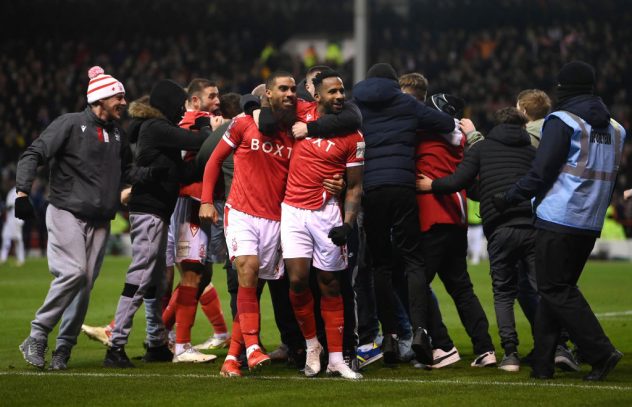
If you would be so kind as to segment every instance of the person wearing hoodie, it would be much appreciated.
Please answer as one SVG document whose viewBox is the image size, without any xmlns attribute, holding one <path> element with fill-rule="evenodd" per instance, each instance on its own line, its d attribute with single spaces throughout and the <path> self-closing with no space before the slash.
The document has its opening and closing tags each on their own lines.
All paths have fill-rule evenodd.
<svg viewBox="0 0 632 407">
<path fill-rule="evenodd" d="M 530 170 L 507 191 L 494 196 L 493 202 L 498 211 L 510 211 L 513 206 L 534 197 L 536 240 L 536 277 L 540 300 L 535 320 L 535 344 L 532 363 L 532 378 L 551 379 L 554 373 L 554 355 L 562 327 L 566 328 L 580 350 L 582 360 L 590 364 L 592 369 L 583 379 L 591 381 L 604 380 L 624 355 L 613 346 L 577 285 L 585 264 L 601 231 L 614 188 L 626 134 L 625 129 L 613 119 L 601 99 L 595 95 L 595 70 L 589 63 L 574 61 L 563 66 L 557 76 L 557 107 L 544 121 L 541 141 Z"/>
<path fill-rule="evenodd" d="M 437 194 L 451 194 L 478 182 L 478 188 L 483 229 L 488 242 L 488 251 L 496 316 L 502 346 L 506 352 L 498 367 L 502 370 L 514 372 L 519 370 L 520 360 L 517 353 L 518 337 L 515 326 L 514 305 L 518 291 L 518 272 L 517 265 L 524 257 L 531 275 L 535 273 L 534 241 L 536 232 L 532 226 L 532 212 L 529 203 L 525 201 L 520 205 L 500 214 L 494 207 L 491 201 L 495 193 L 504 191 L 529 170 L 531 161 L 535 155 L 535 148 L 531 145 L 529 135 L 525 128 L 528 118 L 514 107 L 499 109 L 495 114 L 497 124 L 485 138 L 472 146 L 467 152 L 453 174 L 432 180 L 423 174 L 417 184 L 420 190 Z M 488 359 L 492 359 L 493 352 L 489 353 Z M 490 341 L 486 346 L 493 346 Z"/>
<path fill-rule="evenodd" d="M 147 351 L 143 358 L 145 362 L 172 361 L 173 355 L 167 347 L 167 334 L 162 322 L 160 299 L 165 288 L 166 250 L 168 225 L 178 197 L 180 183 L 190 183 L 194 177 L 194 161 L 185 166 L 180 150 L 198 150 L 209 133 L 208 119 L 199 121 L 200 132 L 182 129 L 178 125 L 185 111 L 184 106 L 187 94 L 180 85 L 170 80 L 162 80 L 153 85 L 148 104 L 134 102 L 130 106 L 129 113 L 133 120 L 130 129 L 130 142 L 136 142 L 135 163 L 138 167 L 155 169 L 164 174 L 156 179 L 133 185 L 128 205 L 130 213 L 130 232 L 132 243 L 132 261 L 128 270 L 124 287 L 115 314 L 115 322 L 111 338 L 111 347 L 107 350 L 104 362 L 105 367 L 127 368 L 134 367 L 124 351 L 132 326 L 133 318 L 141 303 L 145 300 L 148 325 L 154 328 L 152 332 L 148 332 Z"/>
<path fill-rule="evenodd" d="M 412 347 L 421 363 L 432 365 L 432 349 L 427 330 L 427 315 L 430 290 L 425 277 L 423 257 L 421 251 L 415 184 L 416 177 L 415 160 L 415 149 L 418 139 L 418 129 L 439 134 L 451 133 L 455 127 L 454 119 L 445 113 L 431 109 L 411 96 L 403 93 L 399 85 L 397 73 L 390 64 L 379 63 L 372 66 L 367 73 L 367 79 L 356 84 L 353 89 L 354 101 L 361 111 L 363 119 L 362 129 L 366 145 L 365 166 L 363 184 L 364 194 L 363 201 L 364 219 L 368 248 L 372 256 L 378 316 L 382 325 L 384 361 L 389 364 L 398 362 L 397 325 L 395 315 L 395 296 L 392 278 L 394 265 L 393 244 L 402 255 L 404 271 L 408 277 L 409 311 L 414 334 Z"/>
</svg>

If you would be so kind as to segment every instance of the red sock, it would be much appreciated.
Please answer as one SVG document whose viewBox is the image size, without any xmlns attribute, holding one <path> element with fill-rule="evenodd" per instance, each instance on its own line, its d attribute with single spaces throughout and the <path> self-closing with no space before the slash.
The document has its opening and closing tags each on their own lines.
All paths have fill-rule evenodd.
<svg viewBox="0 0 632 407">
<path fill-rule="evenodd" d="M 106 330 L 110 330 L 111 331 L 114 327 L 115 323 L 115 319 L 113 319 L 108 325 L 106 328 Z"/>
<path fill-rule="evenodd" d="M 191 342 L 191 329 L 194 323 L 197 306 L 197 300 L 196 296 L 198 288 L 194 287 L 181 286 L 177 297 L 176 320 L 176 343 L 181 344 Z"/>
<path fill-rule="evenodd" d="M 237 315 L 233 322 L 231 338 L 230 346 L 228 351 L 228 355 L 238 358 L 243 350 L 244 342 L 239 320 L 239 315 Z"/>
<path fill-rule="evenodd" d="M 211 324 L 213 325 L 214 332 L 217 334 L 222 334 L 227 332 L 227 328 L 222 309 L 220 299 L 214 286 L 211 286 L 210 290 L 203 293 L 199 300 L 202 310 Z"/>
<path fill-rule="evenodd" d="M 290 290 L 290 301 L 297 321 L 305 339 L 313 339 L 316 335 L 316 326 L 314 312 L 314 300 L 310 289 L 307 289 L 299 293 Z"/>
<path fill-rule="evenodd" d="M 343 352 L 343 347 L 344 314 L 344 306 L 342 296 L 330 297 L 326 297 L 322 296 L 320 305 L 322 317 L 324 321 L 326 335 L 329 352 Z"/>
<path fill-rule="evenodd" d="M 239 286 L 238 290 L 237 299 L 237 306 L 239 317 L 240 326 L 246 347 L 248 348 L 251 346 L 259 344 L 258 337 L 260 327 L 259 320 L 259 305 L 257 297 L 257 288 L 248 288 Z"/>
<path fill-rule="evenodd" d="M 173 292 L 170 299 L 168 304 L 163 311 L 162 317 L 165 328 L 169 331 L 172 329 L 175 322 L 176 316 L 177 302 L 180 286 L 178 285 Z"/>
</svg>

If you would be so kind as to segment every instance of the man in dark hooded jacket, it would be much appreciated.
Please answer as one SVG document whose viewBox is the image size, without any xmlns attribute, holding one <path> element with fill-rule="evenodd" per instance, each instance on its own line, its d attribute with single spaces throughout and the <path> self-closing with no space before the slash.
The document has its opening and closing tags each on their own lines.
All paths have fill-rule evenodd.
<svg viewBox="0 0 632 407">
<path fill-rule="evenodd" d="M 146 362 L 171 361 L 173 355 L 167 347 L 167 338 L 161 315 L 160 299 L 165 288 L 166 249 L 168 226 L 178 195 L 180 182 L 188 183 L 187 169 L 193 169 L 194 165 L 185 168 L 180 150 L 198 150 L 210 132 L 208 119 L 196 122 L 199 132 L 181 129 L 178 124 L 184 112 L 184 105 L 187 95 L 181 86 L 170 80 L 160 80 L 153 88 L 150 94 L 149 104 L 132 103 L 128 112 L 133 119 L 130 140 L 136 141 L 135 162 L 137 166 L 158 169 L 165 173 L 162 177 L 134 185 L 129 203 L 132 247 L 132 261 L 127 273 L 125 285 L 118 304 L 111 339 L 111 345 L 106 354 L 103 366 L 123 368 L 134 367 L 124 351 L 132 326 L 133 318 L 141 303 L 145 300 L 148 325 L 153 327 L 153 332 L 148 332 L 147 352 L 143 358 Z"/>
<path fill-rule="evenodd" d="M 395 321 L 395 301 L 392 281 L 393 267 L 393 244 L 397 247 L 403 258 L 404 270 L 408 278 L 409 303 L 410 317 L 414 332 L 413 347 L 419 361 L 425 364 L 432 364 L 432 351 L 427 331 L 427 310 L 429 287 L 426 282 L 420 244 L 420 235 L 415 188 L 416 173 L 415 164 L 415 150 L 418 130 L 425 130 L 440 134 L 453 132 L 455 126 L 453 118 L 442 112 L 434 110 L 417 101 L 413 96 L 402 93 L 395 70 L 387 63 L 378 63 L 369 69 L 366 79 L 355 85 L 353 90 L 354 100 L 362 113 L 363 121 L 362 130 L 366 142 L 363 207 L 367 242 L 373 260 L 377 306 L 384 336 L 383 349 L 385 363 L 397 363 L 397 325 Z"/>
<path fill-rule="evenodd" d="M 590 381 L 603 380 L 623 356 L 610 341 L 577 285 L 585 264 L 600 233 L 613 191 L 626 134 L 625 129 L 613 119 L 600 98 L 594 95 L 595 77 L 594 67 L 584 62 L 574 61 L 563 66 L 558 75 L 558 107 L 545 119 L 540 145 L 530 171 L 504 194 L 496 194 L 493 203 L 500 212 L 520 202 L 534 197 L 536 237 L 536 277 L 540 301 L 536 314 L 532 377 L 543 379 L 552 378 L 554 371 L 554 355 L 561 328 L 565 327 L 580 349 L 582 360 L 592 365 L 592 371 L 583 378 Z"/>
</svg>

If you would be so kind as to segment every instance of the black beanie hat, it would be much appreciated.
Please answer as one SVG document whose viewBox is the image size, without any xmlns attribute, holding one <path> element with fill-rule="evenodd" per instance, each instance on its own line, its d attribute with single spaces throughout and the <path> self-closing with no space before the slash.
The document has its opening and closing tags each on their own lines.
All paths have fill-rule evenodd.
<svg viewBox="0 0 632 407">
<path fill-rule="evenodd" d="M 181 119 L 184 112 L 184 104 L 187 98 L 187 95 L 183 88 L 177 83 L 171 80 L 163 79 L 156 83 L 151 90 L 149 104 L 157 109 L 170 121 L 175 124 L 178 124 Z"/>
<path fill-rule="evenodd" d="M 392 79 L 398 81 L 397 73 L 391 65 L 387 63 L 377 63 L 370 68 L 367 73 L 367 78 L 377 77 L 382 78 Z"/>
<path fill-rule="evenodd" d="M 573 61 L 566 64 L 562 67 L 557 76 L 558 86 L 570 88 L 585 88 L 591 90 L 594 86 L 596 81 L 595 78 L 595 69 L 589 64 L 582 61 Z"/>
</svg>

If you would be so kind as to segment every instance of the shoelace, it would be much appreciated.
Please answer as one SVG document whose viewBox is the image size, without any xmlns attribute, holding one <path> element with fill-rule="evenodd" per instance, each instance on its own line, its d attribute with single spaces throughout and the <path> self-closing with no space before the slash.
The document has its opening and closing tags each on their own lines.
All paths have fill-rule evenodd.
<svg viewBox="0 0 632 407">
<path fill-rule="evenodd" d="M 33 351 L 38 355 L 43 355 L 46 351 L 46 345 L 44 342 L 36 341 L 37 340 L 33 341 L 29 344 L 29 353 L 34 353 L 31 351 Z"/>
</svg>

